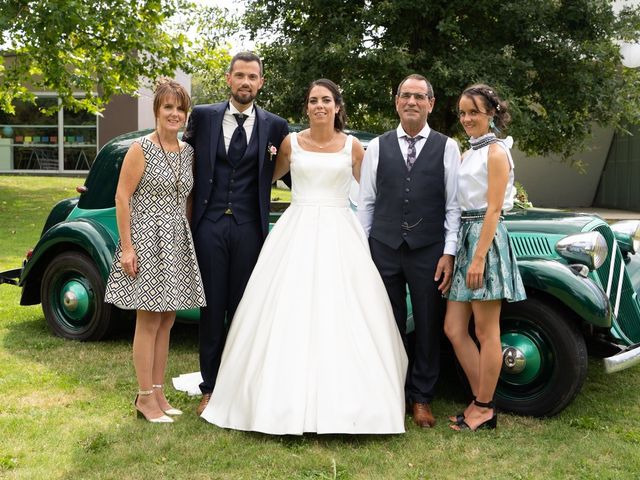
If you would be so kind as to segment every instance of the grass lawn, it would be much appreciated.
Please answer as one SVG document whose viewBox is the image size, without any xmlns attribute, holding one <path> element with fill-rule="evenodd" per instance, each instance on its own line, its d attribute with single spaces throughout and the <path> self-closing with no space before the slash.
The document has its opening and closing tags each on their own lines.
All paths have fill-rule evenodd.
<svg viewBox="0 0 640 480">
<path fill-rule="evenodd" d="M 98 343 L 79 343 L 53 337 L 47 329 L 40 306 L 19 307 L 19 288 L 0 284 L 0 478 L 57 479 L 431 479 L 640 478 L 640 368 L 608 376 L 603 373 L 600 360 L 592 359 L 586 384 L 578 398 L 559 416 L 543 420 L 500 414 L 498 431 L 458 434 L 447 428 L 446 415 L 457 412 L 464 406 L 461 390 L 450 362 L 445 365 L 439 387 L 440 395 L 433 405 L 439 423 L 431 430 L 417 429 L 407 417 L 407 434 L 394 436 L 323 436 L 281 437 L 222 430 L 197 418 L 194 412 L 198 400 L 168 388 L 168 398 L 186 414 L 173 425 L 152 425 L 135 418 L 132 404 L 136 389 L 131 357 L 131 329 L 126 329 L 114 338 Z M 0 271 L 18 267 L 25 251 L 35 244 L 47 214 L 56 200 L 75 195 L 74 188 L 82 179 L 0 176 Z M 167 377 L 198 370 L 196 326 L 177 325 L 173 332 Z"/>
</svg>

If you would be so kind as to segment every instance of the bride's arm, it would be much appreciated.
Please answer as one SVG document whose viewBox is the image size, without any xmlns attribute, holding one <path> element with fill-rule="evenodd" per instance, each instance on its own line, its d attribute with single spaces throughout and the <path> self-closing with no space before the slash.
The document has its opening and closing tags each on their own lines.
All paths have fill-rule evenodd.
<svg viewBox="0 0 640 480">
<path fill-rule="evenodd" d="M 364 149 L 362 145 L 358 139 L 354 137 L 352 147 L 352 172 L 353 176 L 359 184 L 360 180 L 361 166 L 364 154 Z"/>
<path fill-rule="evenodd" d="M 275 181 L 279 179 L 289 171 L 290 167 L 291 145 L 291 137 L 289 134 L 282 142 L 276 158 L 276 163 L 273 175 L 272 181 L 276 182 Z"/>
</svg>

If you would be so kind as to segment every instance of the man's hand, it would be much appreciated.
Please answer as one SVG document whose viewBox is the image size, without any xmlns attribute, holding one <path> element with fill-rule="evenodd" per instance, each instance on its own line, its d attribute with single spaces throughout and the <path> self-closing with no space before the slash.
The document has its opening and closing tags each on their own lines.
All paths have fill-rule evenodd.
<svg viewBox="0 0 640 480">
<path fill-rule="evenodd" d="M 438 288 L 438 289 L 443 295 L 448 291 L 451 285 L 452 280 L 452 276 L 454 264 L 454 255 L 444 254 L 439 260 L 437 266 L 434 279 L 436 281 L 442 280 Z"/>
</svg>

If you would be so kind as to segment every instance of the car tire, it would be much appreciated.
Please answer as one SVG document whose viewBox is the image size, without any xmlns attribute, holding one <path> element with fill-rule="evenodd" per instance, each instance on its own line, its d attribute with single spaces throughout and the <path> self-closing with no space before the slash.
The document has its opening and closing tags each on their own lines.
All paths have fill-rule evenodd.
<svg viewBox="0 0 640 480">
<path fill-rule="evenodd" d="M 503 351 L 503 365 L 495 396 L 496 403 L 499 409 L 529 416 L 540 417 L 552 416 L 558 413 L 571 403 L 581 389 L 586 377 L 588 364 L 587 350 L 584 338 L 570 314 L 564 311 L 562 306 L 546 301 L 542 298 L 530 298 L 524 301 L 513 303 L 504 303 L 501 315 L 501 336 Z"/>
<path fill-rule="evenodd" d="M 102 339 L 110 330 L 113 310 L 112 306 L 104 303 L 105 287 L 105 282 L 94 262 L 86 254 L 76 251 L 71 251 L 57 254 L 46 268 L 43 274 L 41 286 L 41 302 L 46 321 L 55 335 L 70 339 L 84 341 L 94 341 Z"/>
</svg>

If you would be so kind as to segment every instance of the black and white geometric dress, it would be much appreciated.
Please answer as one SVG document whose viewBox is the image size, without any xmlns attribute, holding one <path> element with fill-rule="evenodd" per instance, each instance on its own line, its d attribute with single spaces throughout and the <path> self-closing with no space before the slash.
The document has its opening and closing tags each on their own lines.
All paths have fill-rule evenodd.
<svg viewBox="0 0 640 480">
<path fill-rule="evenodd" d="M 140 181 L 130 200 L 131 219 L 130 223 L 132 243 L 138 259 L 138 272 L 135 278 L 128 276 L 121 267 L 120 260 L 122 252 L 120 242 L 118 242 L 106 288 L 105 301 L 123 309 L 137 309 L 159 312 L 179 310 L 205 306 L 205 300 L 201 277 L 197 263 L 190 229 L 186 214 L 186 200 L 193 186 L 192 166 L 195 150 L 185 143 L 180 153 L 166 151 L 166 157 L 161 148 L 145 136 L 136 141 L 141 145 L 145 160 L 145 168 Z M 174 171 L 179 178 L 177 183 Z"/>
</svg>

